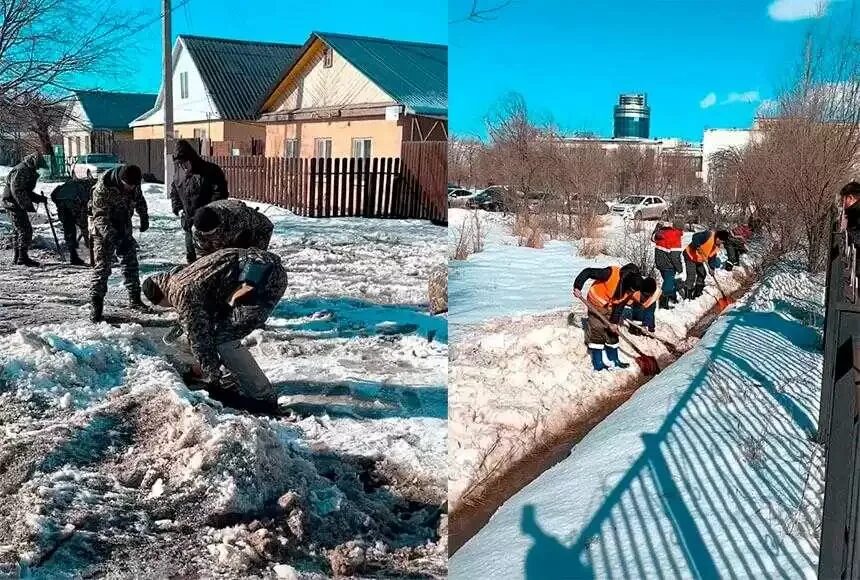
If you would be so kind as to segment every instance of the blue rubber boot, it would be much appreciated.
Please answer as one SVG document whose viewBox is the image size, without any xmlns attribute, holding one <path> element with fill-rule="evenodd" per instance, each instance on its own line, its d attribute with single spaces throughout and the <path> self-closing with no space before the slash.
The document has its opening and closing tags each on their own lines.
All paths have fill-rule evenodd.
<svg viewBox="0 0 860 580">
<path fill-rule="evenodd" d="M 619 360 L 619 351 L 618 346 L 611 346 L 607 345 L 605 349 L 606 351 L 607 357 L 614 367 L 622 369 L 627 369 L 630 365 Z"/>
<path fill-rule="evenodd" d="M 592 363 L 595 371 L 607 370 L 609 367 L 604 364 L 603 359 L 603 349 L 590 347 L 589 351 L 591 355 Z"/>
</svg>

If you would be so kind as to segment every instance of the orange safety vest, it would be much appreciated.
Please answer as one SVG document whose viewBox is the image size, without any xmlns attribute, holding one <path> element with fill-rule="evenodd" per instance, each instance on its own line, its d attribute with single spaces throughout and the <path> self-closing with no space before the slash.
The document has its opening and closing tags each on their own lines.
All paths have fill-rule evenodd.
<svg viewBox="0 0 860 580">
<path fill-rule="evenodd" d="M 641 292 L 637 291 L 633 293 L 632 298 L 637 302 L 644 308 L 648 308 L 653 305 L 655 301 L 657 301 L 661 294 L 661 290 L 659 288 L 643 302 Z"/>
<path fill-rule="evenodd" d="M 626 301 L 630 297 L 631 293 L 626 293 L 618 298 L 614 298 L 616 291 L 620 285 L 621 279 L 620 267 L 616 266 L 611 266 L 611 274 L 608 280 L 602 281 L 596 281 L 592 284 L 588 293 L 588 301 L 593 305 L 604 308 L 616 305 Z"/>
<path fill-rule="evenodd" d="M 716 243 L 716 232 L 711 231 L 707 240 L 699 248 L 694 250 L 691 245 L 688 245 L 685 251 L 690 260 L 696 263 L 705 263 L 718 254 L 718 249 Z"/>
</svg>

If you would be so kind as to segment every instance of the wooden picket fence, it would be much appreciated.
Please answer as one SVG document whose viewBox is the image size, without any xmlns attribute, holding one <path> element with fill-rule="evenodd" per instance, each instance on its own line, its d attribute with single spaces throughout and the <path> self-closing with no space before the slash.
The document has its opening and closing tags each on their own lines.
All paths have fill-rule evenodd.
<svg viewBox="0 0 860 580">
<path fill-rule="evenodd" d="M 446 222 L 447 208 L 432 201 L 430 196 L 424 195 L 417 179 L 405 179 L 401 173 L 401 160 L 397 158 L 310 158 L 288 159 L 253 156 L 208 157 L 208 159 L 222 167 L 229 184 L 232 197 L 277 205 L 299 215 L 314 217 L 422 218 Z"/>
<path fill-rule="evenodd" d="M 203 157 L 219 165 L 224 170 L 232 197 L 277 205 L 300 215 L 310 217 L 355 217 L 427 219 L 447 224 L 447 142 L 403 142 L 400 158 L 276 158 L 259 155 L 208 155 L 201 151 Z M 139 140 L 114 143 L 115 151 L 122 162 L 136 164 L 157 179 L 164 179 L 163 140 Z M 200 151 L 201 143 L 196 140 L 188 140 Z M 212 147 L 213 154 L 224 150 Z"/>
</svg>

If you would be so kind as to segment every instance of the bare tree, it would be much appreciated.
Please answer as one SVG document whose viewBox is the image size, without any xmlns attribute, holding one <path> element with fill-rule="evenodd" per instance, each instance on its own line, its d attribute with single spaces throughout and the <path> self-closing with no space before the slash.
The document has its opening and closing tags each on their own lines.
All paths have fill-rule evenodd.
<svg viewBox="0 0 860 580">
<path fill-rule="evenodd" d="M 773 117 L 758 120 L 759 136 L 744 152 L 738 163 L 738 188 L 751 188 L 755 204 L 774 231 L 780 247 L 785 251 L 800 247 L 805 251 L 807 269 L 818 272 L 823 268 L 827 254 L 830 226 L 834 220 L 837 192 L 846 181 L 857 177 L 860 157 L 860 55 L 849 32 L 844 35 L 809 36 L 802 65 L 795 80 L 781 96 Z"/>
<path fill-rule="evenodd" d="M 501 0 L 494 3 L 484 3 L 479 0 L 471 0 L 471 4 L 467 14 L 457 19 L 450 21 L 450 23 L 467 22 L 478 23 L 496 19 L 499 12 L 511 4 L 513 0 Z"/>
</svg>

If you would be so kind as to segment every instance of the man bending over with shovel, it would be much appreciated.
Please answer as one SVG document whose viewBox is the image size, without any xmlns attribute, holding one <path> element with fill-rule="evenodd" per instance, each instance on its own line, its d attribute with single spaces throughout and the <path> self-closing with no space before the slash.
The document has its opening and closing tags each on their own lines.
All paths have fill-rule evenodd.
<svg viewBox="0 0 860 580">
<path fill-rule="evenodd" d="M 269 408 L 277 403 L 273 386 L 240 340 L 256 329 L 261 328 L 285 292 L 287 285 L 287 274 L 278 256 L 270 252 L 257 249 L 228 248 L 217 251 L 202 258 L 185 267 L 149 276 L 143 283 L 143 292 L 153 304 L 175 309 L 193 354 L 198 361 L 192 369 L 194 378 L 218 391 L 226 381 L 236 384 L 247 398 L 244 402 L 256 408 Z M 224 377 L 221 369 L 222 365 L 229 373 L 231 381 Z"/>
<path fill-rule="evenodd" d="M 611 368 L 604 363 L 603 354 L 604 350 L 612 367 L 624 369 L 630 365 L 619 360 L 619 327 L 625 305 L 633 298 L 633 293 L 641 289 L 642 277 L 638 267 L 631 263 L 621 267 L 613 266 L 602 268 L 584 268 L 574 281 L 574 295 L 585 303 L 588 309 L 587 328 L 586 338 L 594 369 L 599 371 Z M 585 300 L 582 295 L 582 289 L 587 280 L 594 280 Z"/>
<path fill-rule="evenodd" d="M 696 299 L 703 294 L 708 266 L 712 269 L 719 267 L 720 262 L 717 256 L 720 248 L 731 236 L 727 230 L 706 230 L 694 234 L 690 244 L 686 247 L 684 254 L 686 273 L 684 292 L 684 298 L 688 300 Z"/>
</svg>

